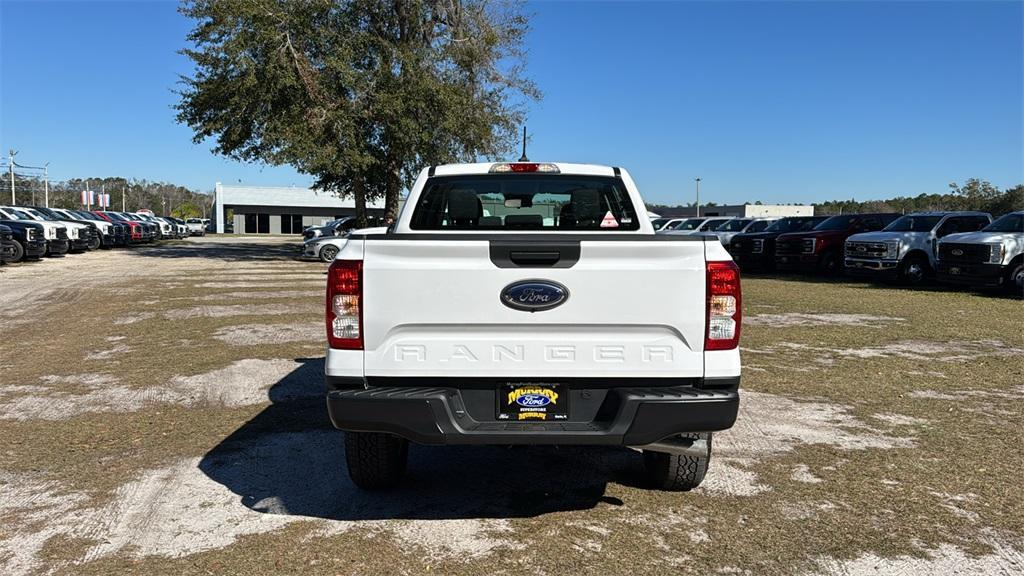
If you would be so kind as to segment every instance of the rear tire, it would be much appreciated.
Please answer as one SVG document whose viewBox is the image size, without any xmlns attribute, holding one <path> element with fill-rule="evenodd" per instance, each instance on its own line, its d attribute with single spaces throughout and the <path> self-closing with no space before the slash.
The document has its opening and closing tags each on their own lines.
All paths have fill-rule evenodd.
<svg viewBox="0 0 1024 576">
<path fill-rule="evenodd" d="M 931 274 L 931 268 L 927 260 L 920 256 L 911 256 L 906 258 L 900 264 L 898 270 L 898 280 L 905 285 L 916 286 L 923 284 Z"/>
<path fill-rule="evenodd" d="M 320 249 L 319 256 L 320 260 L 328 263 L 333 262 L 337 255 L 339 251 L 338 247 L 331 244 L 326 244 Z"/>
<path fill-rule="evenodd" d="M 394 487 L 401 481 L 406 467 L 408 452 L 408 441 L 402 438 L 387 433 L 345 432 L 345 443 L 346 459 L 349 476 L 356 486 L 365 490 L 380 490 Z"/>
<path fill-rule="evenodd" d="M 689 433 L 680 435 L 680 437 L 707 440 L 707 450 L 705 455 L 700 457 L 684 456 L 646 450 L 643 452 L 645 469 L 648 480 L 652 486 L 660 490 L 675 491 L 689 491 L 700 485 L 704 479 L 710 462 L 712 438 L 712 433 Z"/>
</svg>

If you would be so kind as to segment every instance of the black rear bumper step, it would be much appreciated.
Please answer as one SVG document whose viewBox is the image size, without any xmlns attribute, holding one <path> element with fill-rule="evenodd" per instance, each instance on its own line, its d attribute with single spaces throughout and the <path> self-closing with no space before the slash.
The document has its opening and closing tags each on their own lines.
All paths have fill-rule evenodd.
<svg viewBox="0 0 1024 576">
<path fill-rule="evenodd" d="M 568 421 L 526 422 L 497 421 L 488 411 L 488 406 L 493 406 L 495 391 L 437 387 L 375 387 L 356 389 L 335 389 L 328 392 L 327 399 L 329 414 L 334 425 L 341 430 L 391 433 L 421 444 L 541 444 L 638 446 L 653 443 L 684 432 L 718 431 L 730 428 L 736 420 L 740 395 L 735 388 L 724 390 L 701 389 L 690 386 L 665 387 L 650 387 L 598 389 L 570 389 L 574 399 Z"/>
</svg>

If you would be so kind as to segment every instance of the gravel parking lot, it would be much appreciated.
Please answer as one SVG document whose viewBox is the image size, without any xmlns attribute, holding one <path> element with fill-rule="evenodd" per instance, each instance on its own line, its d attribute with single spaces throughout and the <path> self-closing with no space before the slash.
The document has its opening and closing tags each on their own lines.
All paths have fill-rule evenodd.
<svg viewBox="0 0 1024 576">
<path fill-rule="evenodd" d="M 357 492 L 345 474 L 341 434 L 329 426 L 322 394 L 324 264 L 295 261 L 295 240 L 278 238 L 207 237 L 132 250 L 105 251 L 0 269 L 0 572 L 7 574 L 423 574 L 938 574 L 1024 574 L 1024 307 L 1019 300 L 947 290 L 907 290 L 848 281 L 770 277 L 745 278 L 743 403 L 736 428 L 715 437 L 716 450 L 705 485 L 693 493 L 660 493 L 641 486 L 641 454 L 625 449 L 514 447 L 412 448 L 408 482 L 394 494 Z"/>
</svg>

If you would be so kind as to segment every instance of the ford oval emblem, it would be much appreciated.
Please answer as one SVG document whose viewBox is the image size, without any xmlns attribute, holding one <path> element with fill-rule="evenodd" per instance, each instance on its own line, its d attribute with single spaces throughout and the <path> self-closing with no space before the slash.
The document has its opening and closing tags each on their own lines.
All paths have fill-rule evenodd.
<svg viewBox="0 0 1024 576">
<path fill-rule="evenodd" d="M 951 252 L 952 255 L 957 256 L 962 256 L 965 252 L 961 249 L 953 249 Z"/>
<path fill-rule="evenodd" d="M 502 291 L 500 297 L 503 304 L 513 309 L 532 312 L 553 309 L 566 301 L 569 295 L 568 288 L 558 283 L 546 280 L 525 280 L 508 285 Z"/>
<path fill-rule="evenodd" d="M 517 404 L 524 407 L 543 407 L 548 405 L 552 401 L 549 397 L 539 394 L 524 394 L 515 399 Z"/>
</svg>

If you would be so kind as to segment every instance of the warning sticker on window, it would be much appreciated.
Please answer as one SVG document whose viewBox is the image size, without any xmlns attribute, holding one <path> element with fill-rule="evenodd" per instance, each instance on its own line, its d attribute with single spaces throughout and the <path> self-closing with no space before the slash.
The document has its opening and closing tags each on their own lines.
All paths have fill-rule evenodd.
<svg viewBox="0 0 1024 576">
<path fill-rule="evenodd" d="M 610 211 L 608 211 L 601 221 L 600 226 L 602 228 L 616 228 L 620 226 L 618 222 Z"/>
</svg>

